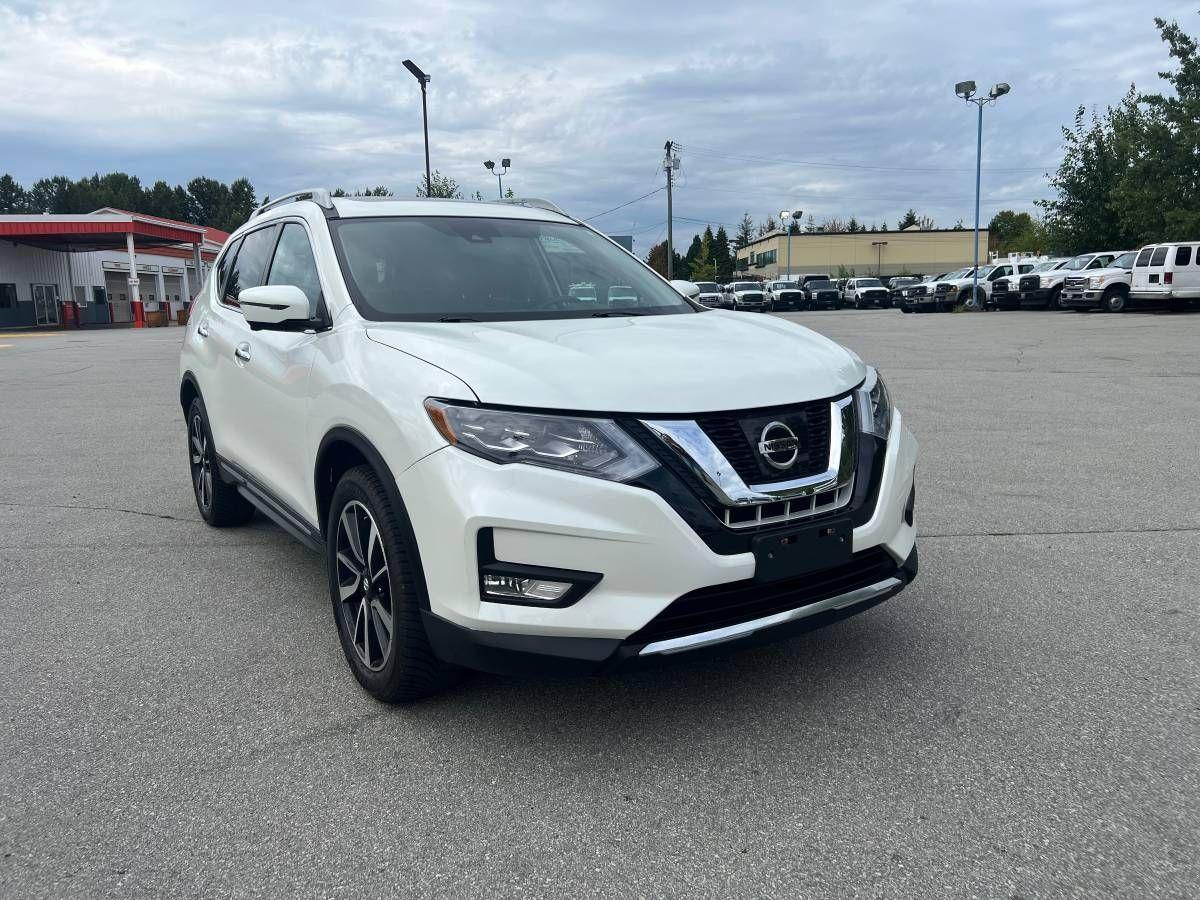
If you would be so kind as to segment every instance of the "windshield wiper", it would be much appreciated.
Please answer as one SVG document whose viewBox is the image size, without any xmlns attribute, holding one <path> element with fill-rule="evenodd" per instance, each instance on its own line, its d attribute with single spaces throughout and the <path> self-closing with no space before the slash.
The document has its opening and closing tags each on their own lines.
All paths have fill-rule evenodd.
<svg viewBox="0 0 1200 900">
<path fill-rule="evenodd" d="M 631 311 L 607 311 L 603 312 L 593 312 L 590 317 L 595 318 L 602 318 L 628 316 L 632 317 L 645 315 L 643 313 Z"/>
<path fill-rule="evenodd" d="M 481 321 L 477 319 L 465 316 L 458 316 L 448 315 L 440 318 L 436 321 L 443 323 L 479 322 Z"/>
</svg>

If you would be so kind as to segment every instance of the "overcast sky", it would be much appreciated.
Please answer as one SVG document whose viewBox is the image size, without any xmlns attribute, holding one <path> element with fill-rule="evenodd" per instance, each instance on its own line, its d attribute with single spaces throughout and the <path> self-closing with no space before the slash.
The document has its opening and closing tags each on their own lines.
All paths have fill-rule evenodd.
<svg viewBox="0 0 1200 900">
<path fill-rule="evenodd" d="M 952 95 L 957 80 L 1010 81 L 1013 92 L 985 112 L 983 220 L 1000 208 L 1033 209 L 1060 154 L 1060 129 L 1079 104 L 1103 106 L 1117 102 L 1131 82 L 1156 91 L 1167 57 L 1153 24 L 1154 14 L 1179 19 L 1192 34 L 1200 30 L 1195 4 L 1133 0 L 1060 0 L 1054 3 L 878 2 L 707 3 L 545 2 L 280 3 L 0 2 L 0 167 L 27 185 L 40 176 L 125 170 L 143 179 L 179 183 L 197 175 L 250 178 L 261 196 L 314 185 L 357 187 L 380 184 L 411 196 L 423 170 L 419 90 L 400 62 L 409 56 L 430 74 L 432 164 L 471 191 L 496 192 L 482 160 L 511 156 L 514 168 L 505 183 L 521 195 L 547 197 L 579 216 L 592 216 L 663 185 L 662 147 L 668 137 L 682 144 L 676 239 L 682 245 L 703 222 L 733 224 L 748 209 L 757 221 L 786 207 L 892 226 L 909 205 L 946 227 L 973 218 L 975 112 Z M 665 233 L 665 194 L 660 192 L 593 221 L 612 233 L 634 233 L 641 254 Z"/>
</svg>

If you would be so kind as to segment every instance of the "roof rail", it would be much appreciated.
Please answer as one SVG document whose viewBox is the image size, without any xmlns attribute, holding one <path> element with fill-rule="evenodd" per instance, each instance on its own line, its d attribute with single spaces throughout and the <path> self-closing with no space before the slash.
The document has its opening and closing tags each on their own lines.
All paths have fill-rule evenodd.
<svg viewBox="0 0 1200 900">
<path fill-rule="evenodd" d="M 250 218 L 255 218 L 267 210 L 286 203 L 304 200 L 311 200 L 326 209 L 332 209 L 333 205 L 330 196 L 329 191 L 323 188 L 313 188 L 292 192 L 265 202 L 256 209 Z"/>
<path fill-rule="evenodd" d="M 555 204 L 548 200 L 537 198 L 502 198 L 500 202 L 516 205 L 519 205 L 551 211 L 571 218 L 567 213 Z"/>
</svg>

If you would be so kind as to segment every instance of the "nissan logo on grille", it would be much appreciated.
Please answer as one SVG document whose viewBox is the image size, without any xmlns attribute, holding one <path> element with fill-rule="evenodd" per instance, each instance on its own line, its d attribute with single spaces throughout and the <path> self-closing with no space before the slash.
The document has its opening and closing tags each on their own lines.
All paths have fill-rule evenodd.
<svg viewBox="0 0 1200 900">
<path fill-rule="evenodd" d="M 779 470 L 787 470 L 798 460 L 800 449 L 800 442 L 795 433 L 789 426 L 779 421 L 772 421 L 763 428 L 757 446 L 760 456 L 772 467 Z"/>
</svg>

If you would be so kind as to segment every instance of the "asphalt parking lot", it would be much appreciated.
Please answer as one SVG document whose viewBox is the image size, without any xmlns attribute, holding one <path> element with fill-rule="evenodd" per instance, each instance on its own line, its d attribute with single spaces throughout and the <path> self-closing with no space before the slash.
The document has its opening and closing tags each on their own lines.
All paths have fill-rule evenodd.
<svg viewBox="0 0 1200 900">
<path fill-rule="evenodd" d="M 341 659 L 321 562 L 266 521 L 223 532 L 202 525 L 189 492 L 176 374 L 180 330 L 0 335 L 0 704 L 0 896 L 277 896 L 1057 896 L 1195 897 L 1200 880 L 1200 640 L 1200 315 L 1009 313 L 919 316 L 872 310 L 790 314 L 877 362 L 922 446 L 917 485 L 922 574 L 907 592 L 866 614 L 786 643 L 648 672 L 565 682 L 474 677 L 452 692 L 407 709 L 381 706 L 360 690 Z"/>
</svg>

